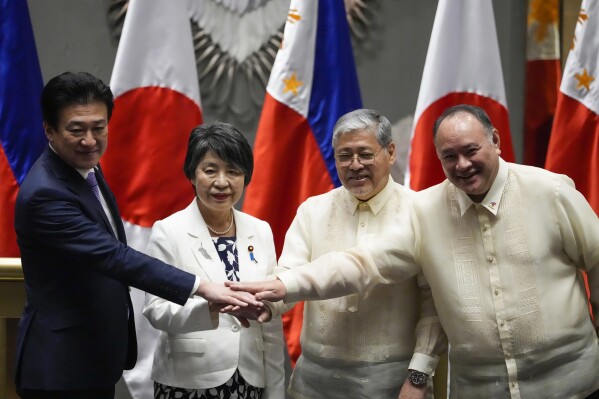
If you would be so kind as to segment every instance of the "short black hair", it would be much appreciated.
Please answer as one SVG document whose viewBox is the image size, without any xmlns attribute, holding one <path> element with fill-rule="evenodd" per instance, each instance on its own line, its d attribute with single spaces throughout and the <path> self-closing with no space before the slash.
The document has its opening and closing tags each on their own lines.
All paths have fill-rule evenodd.
<svg viewBox="0 0 599 399">
<path fill-rule="evenodd" d="M 480 107 L 467 104 L 461 104 L 445 109 L 443 112 L 436 120 L 433 128 L 433 140 L 435 141 L 439 127 L 444 120 L 459 113 L 467 113 L 473 115 L 483 126 L 485 132 L 490 140 L 493 141 L 493 130 L 495 129 L 487 113 Z"/>
<path fill-rule="evenodd" d="M 245 136 L 236 129 L 233 125 L 226 123 L 217 121 L 217 122 L 199 125 L 192 130 L 190 136 L 183 168 L 185 175 L 189 180 L 193 180 L 197 166 L 208 151 L 211 151 L 225 162 L 232 164 L 241 169 L 244 174 L 244 185 L 246 186 L 250 183 L 253 171 L 254 163 L 252 150 L 251 146 Z"/>
<path fill-rule="evenodd" d="M 53 128 L 57 128 L 60 112 L 65 108 L 72 105 L 85 105 L 97 102 L 101 102 L 106 105 L 108 121 L 110 120 L 114 106 L 114 99 L 113 94 L 109 87 L 96 77 L 86 72 L 72 72 L 68 71 L 61 74 L 49 80 L 49 81 L 42 90 L 41 101 L 43 120 Z"/>
</svg>

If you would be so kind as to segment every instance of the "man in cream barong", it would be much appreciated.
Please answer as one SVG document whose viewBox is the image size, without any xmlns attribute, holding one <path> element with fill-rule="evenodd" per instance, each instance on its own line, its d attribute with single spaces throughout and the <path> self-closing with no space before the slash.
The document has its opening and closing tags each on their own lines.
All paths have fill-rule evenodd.
<svg viewBox="0 0 599 399">
<path fill-rule="evenodd" d="M 331 399 L 358 398 L 397 399 L 401 389 L 415 398 L 432 397 L 432 377 L 441 354 L 446 348 L 446 337 L 441 328 L 429 287 L 421 273 L 394 285 L 376 284 L 357 294 L 321 301 L 309 301 L 305 303 L 301 338 L 302 354 L 295 365 L 288 390 L 289 397 L 301 399 Z M 413 192 L 392 180 L 389 170 L 395 161 L 396 151 L 388 119 L 374 110 L 358 109 L 342 116 L 334 126 L 332 137 L 336 171 L 342 186 L 327 193 L 309 198 L 300 206 L 287 234 L 277 270 L 287 270 L 307 263 L 330 251 L 351 248 L 369 234 L 383 234 L 394 221 L 393 214 L 409 203 L 408 198 Z M 271 305 L 274 316 L 280 315 L 294 305 L 277 302 Z"/>
<path fill-rule="evenodd" d="M 477 107 L 461 105 L 446 110 L 435 123 L 434 142 L 447 179 L 438 185 L 414 194 L 410 212 L 397 213 L 395 228 L 349 251 L 332 252 L 309 264 L 278 275 L 278 280 L 251 284 L 240 284 L 235 288 L 256 292 L 258 299 L 295 301 L 301 299 L 329 298 L 359 291 L 379 282 L 396 282 L 422 271 L 430 285 L 440 320 L 450 343 L 451 381 L 450 398 L 591 398 L 599 394 L 599 351 L 597 339 L 597 323 L 599 316 L 599 219 L 568 177 L 532 167 L 508 163 L 501 159 L 499 136 L 485 112 Z M 590 315 L 581 271 L 587 272 L 595 318 Z"/>
</svg>

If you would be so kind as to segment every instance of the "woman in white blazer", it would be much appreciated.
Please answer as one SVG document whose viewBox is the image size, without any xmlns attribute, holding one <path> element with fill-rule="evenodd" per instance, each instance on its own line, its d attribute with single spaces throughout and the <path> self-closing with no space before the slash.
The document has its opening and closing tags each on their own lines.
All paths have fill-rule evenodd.
<svg viewBox="0 0 599 399">
<path fill-rule="evenodd" d="M 154 224 L 147 252 L 148 254 L 212 282 L 264 280 L 274 270 L 276 259 L 272 231 L 267 223 L 233 208 L 252 178 L 253 158 L 251 147 L 245 137 L 231 125 L 217 122 L 198 126 L 191 132 L 184 167 L 185 174 L 195 189 L 196 197 L 188 207 Z M 264 324 L 251 321 L 249 328 L 242 327 L 240 322 L 233 316 L 219 312 L 219 308 L 200 297 L 193 297 L 183 306 L 177 305 L 147 293 L 144 314 L 153 326 L 161 331 L 153 360 L 152 376 L 156 398 L 245 398 L 284 399 L 284 343 L 280 318 Z"/>
</svg>

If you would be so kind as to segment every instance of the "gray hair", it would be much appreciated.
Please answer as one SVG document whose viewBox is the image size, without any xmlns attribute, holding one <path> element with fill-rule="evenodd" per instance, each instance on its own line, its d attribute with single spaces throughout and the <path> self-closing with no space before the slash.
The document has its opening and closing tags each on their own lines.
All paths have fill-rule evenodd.
<svg viewBox="0 0 599 399">
<path fill-rule="evenodd" d="M 340 117 L 333 128 L 332 145 L 335 146 L 340 136 L 347 133 L 357 130 L 366 130 L 376 135 L 377 143 L 383 147 L 388 146 L 392 141 L 391 125 L 388 119 L 374 110 L 368 109 L 359 109 L 350 112 Z"/>
</svg>

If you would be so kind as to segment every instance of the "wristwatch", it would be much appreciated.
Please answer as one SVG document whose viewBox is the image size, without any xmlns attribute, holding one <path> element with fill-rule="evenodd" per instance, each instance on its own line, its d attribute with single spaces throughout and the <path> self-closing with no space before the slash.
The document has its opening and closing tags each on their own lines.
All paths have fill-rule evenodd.
<svg viewBox="0 0 599 399">
<path fill-rule="evenodd" d="M 426 385 L 428 379 L 428 375 L 425 373 L 415 370 L 410 369 L 409 371 L 408 369 L 408 378 L 413 385 L 417 386 L 421 386 Z"/>
</svg>

